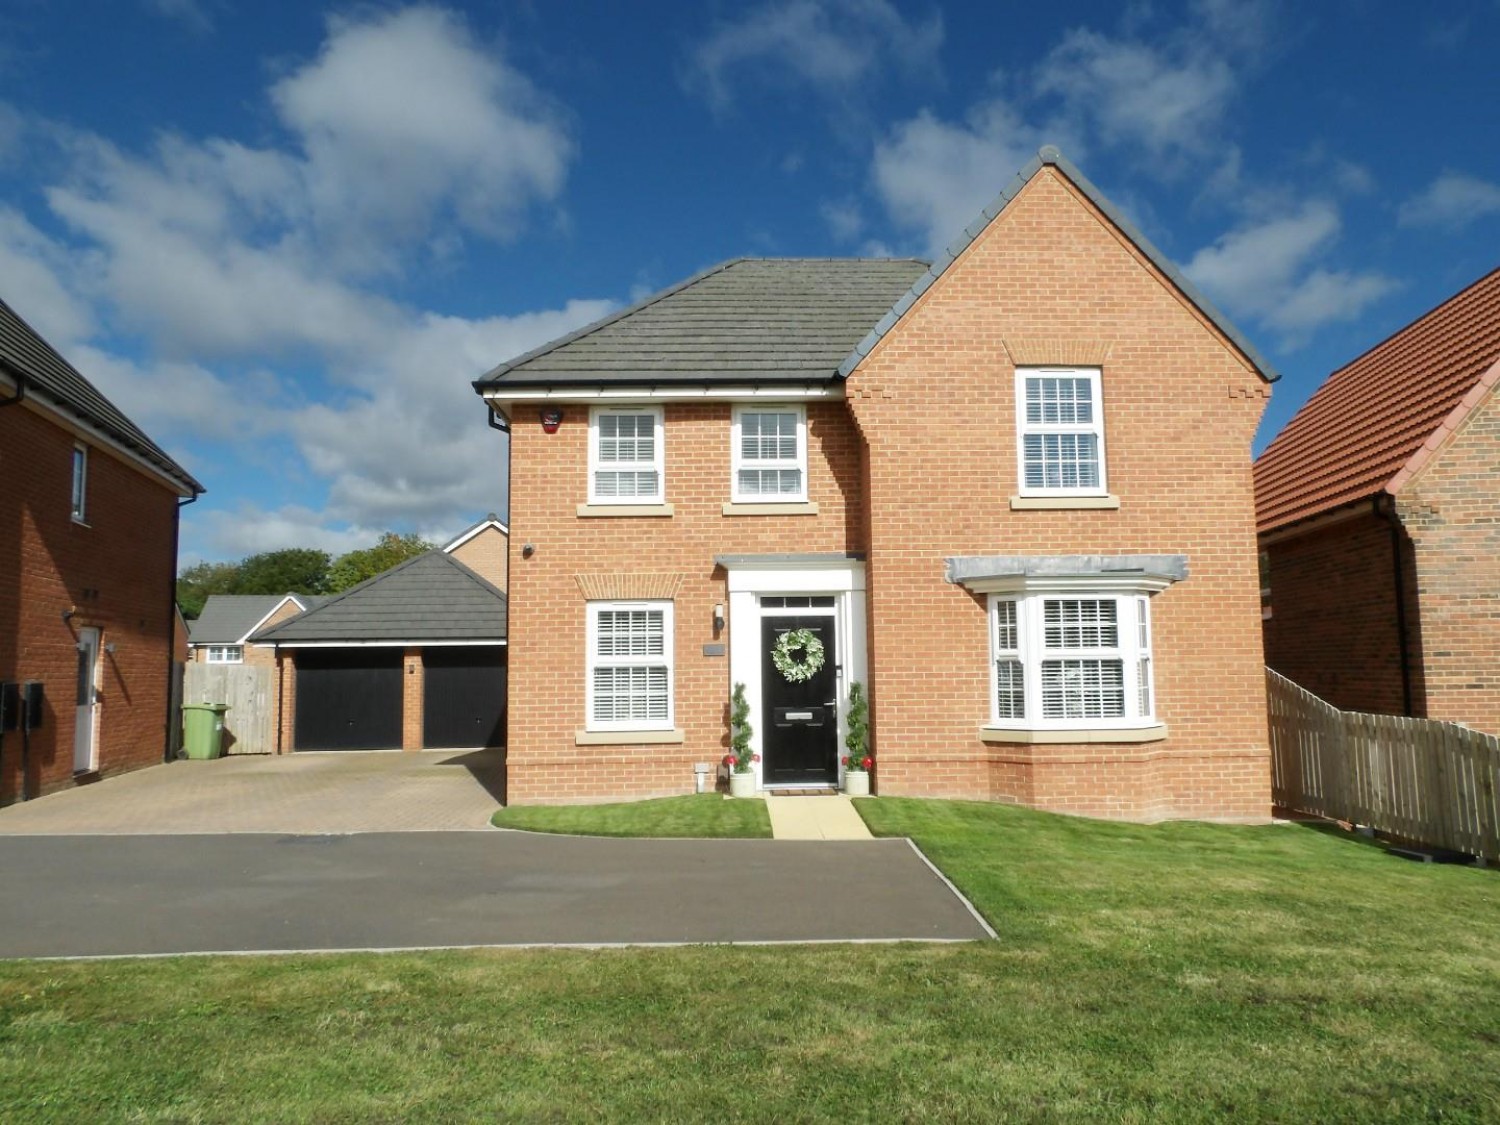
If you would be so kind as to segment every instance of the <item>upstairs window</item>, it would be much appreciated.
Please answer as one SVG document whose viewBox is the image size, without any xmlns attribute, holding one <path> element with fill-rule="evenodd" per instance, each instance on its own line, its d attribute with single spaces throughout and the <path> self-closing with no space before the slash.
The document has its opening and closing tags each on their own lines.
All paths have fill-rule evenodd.
<svg viewBox="0 0 1500 1125">
<path fill-rule="evenodd" d="M 672 602 L 612 603 L 595 602 L 588 605 L 587 727 L 590 731 L 672 729 L 673 720 L 673 637 Z"/>
<path fill-rule="evenodd" d="M 746 503 L 805 502 L 807 498 L 807 448 L 805 411 L 799 406 L 755 406 L 739 406 L 733 411 L 732 501 Z"/>
<path fill-rule="evenodd" d="M 243 662 L 243 646 L 237 645 L 215 645 L 207 647 L 207 664 L 237 664 Z"/>
<path fill-rule="evenodd" d="M 662 411 L 658 406 L 626 409 L 595 409 L 590 416 L 589 502 L 596 504 L 664 504 L 664 463 Z"/>
<path fill-rule="evenodd" d="M 72 454 L 71 515 L 73 521 L 81 523 L 86 521 L 87 502 L 88 448 L 82 445 L 75 445 Z"/>
<path fill-rule="evenodd" d="M 1017 370 L 1017 405 L 1020 494 L 1024 495 L 1104 495 L 1106 490 L 1103 420 L 1099 369 L 1043 368 L 1021 368 Z"/>
</svg>

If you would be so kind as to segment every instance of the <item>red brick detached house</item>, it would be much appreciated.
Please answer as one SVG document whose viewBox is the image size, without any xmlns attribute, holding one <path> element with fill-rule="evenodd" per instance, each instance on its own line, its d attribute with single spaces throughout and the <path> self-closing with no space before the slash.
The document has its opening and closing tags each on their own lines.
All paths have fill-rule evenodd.
<svg viewBox="0 0 1500 1125">
<path fill-rule="evenodd" d="M 1489 733 L 1500 733 L 1500 407 L 1493 390 L 1500 377 L 1500 270 L 1495 270 L 1333 374 L 1259 457 L 1255 469 L 1260 540 L 1267 562 L 1272 614 L 1265 623 L 1266 659 L 1272 668 L 1343 709 L 1461 721 Z"/>
<path fill-rule="evenodd" d="M 174 652 L 176 553 L 179 503 L 201 493 L 202 487 L 108 401 L 9 307 L 0 300 L 0 620 L 0 697 L 0 804 L 53 791 L 81 781 L 161 762 L 171 741 L 168 696 Z"/>
<path fill-rule="evenodd" d="M 878 793 L 986 798 L 1112 818 L 1265 817 L 1270 797 L 1249 449 L 1273 376 L 1253 350 L 1055 149 L 1044 149 L 941 260 L 741 260 L 729 262 L 491 372 L 475 388 L 511 423 L 512 679 L 508 785 L 514 803 L 616 799 L 690 791 L 696 766 L 724 755 L 731 685 L 746 687 L 763 788 L 837 785 L 850 682 L 868 687 Z"/>
</svg>

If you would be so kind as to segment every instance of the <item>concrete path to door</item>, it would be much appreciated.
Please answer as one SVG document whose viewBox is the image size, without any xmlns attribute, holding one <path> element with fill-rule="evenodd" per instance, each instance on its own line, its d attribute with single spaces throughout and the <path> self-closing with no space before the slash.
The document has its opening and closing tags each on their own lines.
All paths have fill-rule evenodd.
<svg viewBox="0 0 1500 1125">
<path fill-rule="evenodd" d="M 0 941 L 0 958 L 425 948 L 470 946 L 977 940 L 995 935 L 908 841 L 648 840 L 565 837 L 495 831 L 287 836 L 268 835 L 10 837 L 0 844 Z"/>
<path fill-rule="evenodd" d="M 231 833 L 325 834 L 483 829 L 502 801 L 503 749 L 473 751 L 299 753 L 282 756 L 234 756 L 208 761 L 180 761 L 148 768 L 0 809 L 0 836 L 21 835 Z"/>
<path fill-rule="evenodd" d="M 868 840 L 873 838 L 863 820 L 856 811 L 850 798 L 842 794 L 815 792 L 810 794 L 790 796 L 767 793 L 764 798 L 767 804 L 774 838 L 805 840 Z"/>
</svg>

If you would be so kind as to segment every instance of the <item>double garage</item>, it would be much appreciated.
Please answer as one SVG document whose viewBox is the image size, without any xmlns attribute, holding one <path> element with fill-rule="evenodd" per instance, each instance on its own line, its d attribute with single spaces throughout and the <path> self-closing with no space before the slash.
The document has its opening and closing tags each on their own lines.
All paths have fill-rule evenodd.
<svg viewBox="0 0 1500 1125">
<path fill-rule="evenodd" d="M 275 645 L 282 712 L 281 747 L 294 750 L 357 750 L 486 748 L 504 745 L 507 690 L 506 595 L 465 565 L 441 551 L 432 550 L 308 611 L 255 635 L 254 643 Z"/>
<path fill-rule="evenodd" d="M 409 740 L 404 737 L 408 699 L 404 680 L 418 674 L 414 661 L 420 661 L 421 688 L 420 749 L 492 747 L 504 745 L 506 702 L 506 649 L 502 646 L 426 647 L 410 653 L 403 648 L 306 648 L 295 652 L 295 709 L 292 744 L 293 750 L 402 749 Z"/>
</svg>

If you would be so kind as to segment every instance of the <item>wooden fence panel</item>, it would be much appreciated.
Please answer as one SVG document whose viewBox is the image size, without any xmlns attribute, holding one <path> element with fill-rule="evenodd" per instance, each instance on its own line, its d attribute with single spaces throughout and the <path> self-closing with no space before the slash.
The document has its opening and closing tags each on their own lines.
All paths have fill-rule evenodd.
<svg viewBox="0 0 1500 1125">
<path fill-rule="evenodd" d="M 1441 721 L 1341 711 L 1268 668 L 1269 729 L 1272 747 L 1273 800 L 1284 808 L 1359 824 L 1424 844 L 1500 860 L 1500 738 Z"/>
<path fill-rule="evenodd" d="M 183 699 L 185 703 L 222 703 L 230 706 L 225 718 L 225 754 L 269 754 L 275 752 L 275 714 L 274 669 L 247 665 L 216 665 L 195 662 L 187 664 Z"/>
</svg>

